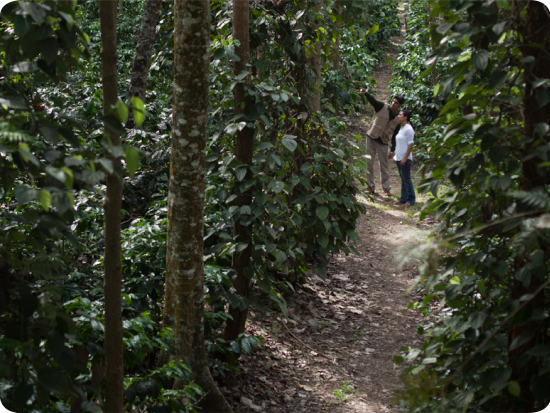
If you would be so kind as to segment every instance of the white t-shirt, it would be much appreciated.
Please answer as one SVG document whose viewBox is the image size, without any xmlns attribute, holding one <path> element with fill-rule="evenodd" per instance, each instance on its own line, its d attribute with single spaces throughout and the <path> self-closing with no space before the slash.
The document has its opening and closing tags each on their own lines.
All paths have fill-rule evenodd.
<svg viewBox="0 0 550 413">
<path fill-rule="evenodd" d="M 396 145 L 395 154 L 393 159 L 397 162 L 401 161 L 403 159 L 407 152 L 408 145 L 412 144 L 414 140 L 414 130 L 408 122 L 404 127 L 402 127 L 396 136 Z M 412 162 L 412 150 L 407 159 L 410 159 Z"/>
</svg>

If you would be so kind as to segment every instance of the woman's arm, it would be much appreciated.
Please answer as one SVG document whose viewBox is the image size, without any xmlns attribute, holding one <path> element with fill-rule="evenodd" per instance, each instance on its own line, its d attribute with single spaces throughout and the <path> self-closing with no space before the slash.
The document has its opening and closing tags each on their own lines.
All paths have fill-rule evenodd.
<svg viewBox="0 0 550 413">
<path fill-rule="evenodd" d="M 413 143 L 412 143 L 408 145 L 406 154 L 405 155 L 402 159 L 400 164 L 404 166 L 409 156 L 412 151 L 413 145 Z"/>
<path fill-rule="evenodd" d="M 395 129 L 392 135 L 391 142 L 391 146 L 390 150 L 388 154 L 388 159 L 390 159 L 392 157 L 396 147 L 396 137 L 402 125 L 398 124 Z"/>
</svg>

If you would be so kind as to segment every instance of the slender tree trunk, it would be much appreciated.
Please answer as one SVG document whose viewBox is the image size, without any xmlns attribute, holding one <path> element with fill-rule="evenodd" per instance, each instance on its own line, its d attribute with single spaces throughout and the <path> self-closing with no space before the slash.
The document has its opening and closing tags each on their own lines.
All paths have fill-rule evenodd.
<svg viewBox="0 0 550 413">
<path fill-rule="evenodd" d="M 235 53 L 241 60 L 234 63 L 234 75 L 238 75 L 243 71 L 249 71 L 250 54 L 249 39 L 249 0 L 233 0 L 233 40 L 240 40 L 240 46 L 235 48 Z M 234 234 L 238 243 L 246 243 L 247 247 L 243 251 L 234 253 L 232 259 L 232 267 L 235 271 L 233 285 L 237 294 L 244 298 L 248 299 L 250 282 L 245 276 L 244 272 L 246 268 L 250 268 L 252 249 L 252 238 L 249 227 L 242 224 L 239 218 L 234 224 Z M 252 179 L 252 173 L 249 167 L 252 163 L 254 128 L 247 126 L 236 133 L 235 150 L 236 159 L 240 163 L 247 165 L 245 180 Z M 235 340 L 239 334 L 244 332 L 249 307 L 243 308 L 245 304 L 240 308 L 230 307 L 229 312 L 233 320 L 227 323 L 224 334 L 225 340 Z M 244 82 L 236 85 L 234 89 L 235 110 L 236 114 L 244 114 L 246 117 L 249 113 L 250 98 L 246 90 Z M 235 184 L 236 199 L 234 204 L 240 206 L 252 204 L 252 197 L 250 189 L 243 193 L 239 189 L 239 185 Z M 244 108 L 241 106 L 244 101 Z"/>
<path fill-rule="evenodd" d="M 316 112 L 321 111 L 321 45 L 320 41 L 316 40 L 310 50 L 309 66 L 314 75 L 315 80 L 314 81 L 311 92 L 312 110 Z M 318 13 L 321 9 L 323 4 L 323 0 L 317 0 L 314 6 L 314 10 Z M 311 25 L 313 29 L 317 32 L 319 27 L 319 23 L 313 22 Z"/>
<path fill-rule="evenodd" d="M 147 79 L 151 63 L 151 55 L 155 37 L 155 30 L 158 22 L 159 12 L 163 0 L 146 0 L 144 7 L 135 55 L 132 69 L 131 80 L 128 95 L 128 100 L 135 96 L 139 97 L 143 101 L 145 101 L 147 86 Z M 131 128 L 135 128 L 135 122 L 131 110 L 125 127 Z"/>
<path fill-rule="evenodd" d="M 121 227 L 122 183 L 120 175 L 120 160 L 110 158 L 114 166 L 114 172 L 108 175 L 106 181 L 106 196 L 104 202 L 105 224 L 105 250 L 104 261 L 105 273 L 104 282 L 105 304 L 105 412 L 123 412 L 123 339 L 121 305 L 121 280 L 122 276 L 121 261 L 121 244 L 120 239 Z M 117 103 L 117 1 L 100 1 L 101 50 L 103 97 L 104 113 L 109 113 L 109 106 Z M 118 135 L 105 127 L 105 140 L 108 144 L 116 146 L 120 145 L 120 139 Z"/>
<path fill-rule="evenodd" d="M 525 76 L 525 87 L 523 111 L 525 132 L 525 136 L 534 136 L 534 140 L 524 145 L 524 155 L 532 153 L 541 142 L 542 137 L 535 133 L 535 123 L 550 123 L 550 105 L 541 106 L 536 98 L 536 93 L 533 83 L 538 79 L 548 77 L 548 68 L 550 64 L 549 46 L 550 42 L 550 19 L 546 8 L 541 2 L 531 1 L 528 5 L 525 20 L 520 24 L 519 31 L 523 36 L 523 45 L 521 49 L 524 56 L 532 56 L 536 59 L 533 64 L 524 64 Z M 513 411 L 533 411 L 535 401 L 530 388 L 530 383 L 533 372 L 529 372 L 519 366 L 519 357 L 537 344 L 547 341 L 543 336 L 547 335 L 543 321 L 538 321 L 520 325 L 512 325 L 508 334 L 509 345 L 524 332 L 533 332 L 532 339 L 518 348 L 509 352 L 509 363 L 513 370 L 510 380 L 517 381 L 520 386 L 523 403 L 513 407 Z M 546 177 L 538 173 L 536 165 L 544 161 L 540 158 L 535 157 L 523 163 L 522 186 L 523 191 L 531 191 L 537 187 L 544 189 L 548 183 Z M 515 281 L 512 298 L 518 300 L 522 295 L 534 293 L 542 284 L 545 280 L 533 274 L 529 284 L 526 288 L 523 283 Z M 527 304 L 524 311 L 543 310 L 545 306 L 544 290 L 542 290 Z M 515 263 L 518 268 L 525 266 L 528 259 L 527 255 L 517 258 Z M 544 45 L 541 49 L 525 45 L 537 43 Z M 547 260 L 550 253 L 546 247 L 545 254 Z M 523 9 L 524 5 L 516 4 Z"/>
<path fill-rule="evenodd" d="M 208 1 L 184 0 L 174 0 L 175 21 L 174 28 L 174 89 L 172 113 L 172 132 L 170 177 L 168 203 L 168 226 L 164 324 L 174 330 L 174 359 L 181 359 L 191 368 L 195 381 L 206 393 L 200 404 L 203 412 L 228 412 L 232 411 L 214 382 L 207 365 L 204 337 L 204 279 L 203 246 L 205 177 L 205 153 L 207 136 L 210 48 L 210 9 Z"/>
<path fill-rule="evenodd" d="M 331 68 L 336 71 L 340 69 L 340 55 L 339 51 L 340 47 L 340 35 L 339 32 L 335 40 L 336 45 L 333 47 L 332 60 L 333 67 Z M 335 110 L 336 115 L 338 112 L 338 99 L 335 95 L 332 100 L 332 104 Z M 340 4 L 337 4 L 337 10 L 336 14 L 341 16 L 341 8 Z M 337 30 L 340 31 L 341 27 L 341 23 L 337 23 Z"/>
</svg>

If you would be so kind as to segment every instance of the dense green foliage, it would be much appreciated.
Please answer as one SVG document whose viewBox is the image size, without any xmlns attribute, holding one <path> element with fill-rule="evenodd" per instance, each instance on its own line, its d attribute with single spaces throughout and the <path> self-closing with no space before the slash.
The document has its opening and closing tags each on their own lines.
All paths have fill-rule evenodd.
<svg viewBox="0 0 550 413">
<path fill-rule="evenodd" d="M 395 86 L 411 99 L 421 133 L 421 146 L 429 159 L 424 161 L 425 177 L 420 187 L 434 196 L 422 207 L 421 218 L 432 214 L 440 224 L 432 235 L 434 241 L 409 254 L 423 261 L 422 284 L 426 298 L 409 305 L 427 316 L 427 324 L 417 332 L 426 339 L 420 349 L 403 349 L 405 354 L 394 357 L 397 363 L 408 362 L 404 377 L 408 389 L 400 396 L 411 412 L 539 411 L 550 402 L 550 360 L 548 302 L 550 244 L 548 220 L 550 211 L 548 146 L 550 87 L 549 80 L 535 73 L 538 58 L 533 57 L 539 48 L 548 52 L 548 39 L 539 37 L 536 42 L 526 37 L 532 15 L 523 3 L 495 2 L 465 2 L 419 1 L 413 3 L 411 27 L 424 26 L 424 31 L 409 34 L 401 55 L 410 65 L 397 64 Z M 437 64 L 437 84 L 433 84 L 428 72 L 437 58 L 446 62 Z M 424 105 L 415 106 L 414 101 L 423 99 Z M 435 94 L 441 99 L 440 106 L 435 103 Z"/>
<path fill-rule="evenodd" d="M 80 404 L 81 411 L 100 412 L 104 331 L 103 278 L 104 174 L 114 172 L 106 152 L 123 159 L 128 170 L 116 171 L 124 182 L 122 250 L 125 381 L 127 407 L 163 411 L 190 409 L 203 392 L 193 384 L 187 367 L 178 362 L 158 363 L 172 348 L 171 330 L 162 328 L 168 177 L 170 149 L 173 41 L 173 11 L 170 3 L 163 3 L 154 48 L 145 108 L 147 116 L 141 128 L 127 131 L 122 126 L 129 109 L 124 105 L 143 1 L 127 0 L 118 20 L 120 102 L 110 115 L 103 116 L 101 82 L 99 10 L 97 2 L 82 2 L 74 9 L 62 1 L 49 4 L 13 2 L 2 10 L 0 28 L 0 99 L 2 115 L 0 126 L 1 237 L 0 246 L 0 396 L 6 407 L 19 411 L 69 411 L 71 403 Z M 206 288 L 208 305 L 205 323 L 209 351 L 224 360 L 211 359 L 211 366 L 226 374 L 235 367 L 227 363 L 251 352 L 260 340 L 243 335 L 229 344 L 216 335 L 226 318 L 227 303 L 248 306 L 247 299 L 237 296 L 231 286 L 230 255 L 244 246 L 233 241 L 232 225 L 235 220 L 246 222 L 254 236 L 253 266 L 248 273 L 257 287 L 252 301 L 259 309 L 271 302 L 287 311 L 282 292 L 305 280 L 310 267 L 323 276 L 327 254 L 353 251 L 355 223 L 363 209 L 354 196 L 362 170 L 350 161 L 359 142 L 341 137 L 341 124 L 333 116 L 332 97 L 338 97 L 341 111 L 360 110 L 364 102 L 356 90 L 374 84 L 370 74 L 381 54 L 379 43 L 397 31 L 396 9 L 390 0 L 374 0 L 367 2 L 343 2 L 341 15 L 335 13 L 337 3 L 327 3 L 317 16 L 296 0 L 283 11 L 258 7 L 251 11 L 253 78 L 250 89 L 255 109 L 247 119 L 234 117 L 232 87 L 243 78 L 234 77 L 232 68 L 231 1 L 212 2 L 213 27 L 205 231 Z M 323 53 L 323 113 L 311 114 L 304 90 L 313 80 L 306 63 L 307 45 L 318 38 L 327 46 Z M 243 126 L 255 128 L 254 177 L 245 179 L 244 168 L 235 161 L 233 134 Z M 120 148 L 101 144 L 104 125 L 122 133 L 126 145 Z M 231 204 L 234 187 L 253 193 L 251 208 L 237 208 Z M 331 55 L 336 35 L 341 37 L 341 70 L 332 70 Z M 138 118 L 143 116 L 138 100 L 128 104 Z M 181 390 L 170 390 L 174 378 L 187 385 Z M 321 29 L 313 31 L 308 23 L 318 17 Z M 143 159 L 138 168 L 138 151 Z"/>
</svg>

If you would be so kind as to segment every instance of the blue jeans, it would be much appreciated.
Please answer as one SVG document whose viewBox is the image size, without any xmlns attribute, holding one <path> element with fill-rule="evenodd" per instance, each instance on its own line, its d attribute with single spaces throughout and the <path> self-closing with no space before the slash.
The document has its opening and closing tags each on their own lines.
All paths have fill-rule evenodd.
<svg viewBox="0 0 550 413">
<path fill-rule="evenodd" d="M 415 202 L 415 194 L 411 177 L 411 167 L 412 161 L 408 158 L 404 166 L 400 162 L 396 162 L 400 176 L 402 181 L 401 192 L 401 196 L 398 202 L 405 203 L 409 203 L 414 206 Z"/>
</svg>

